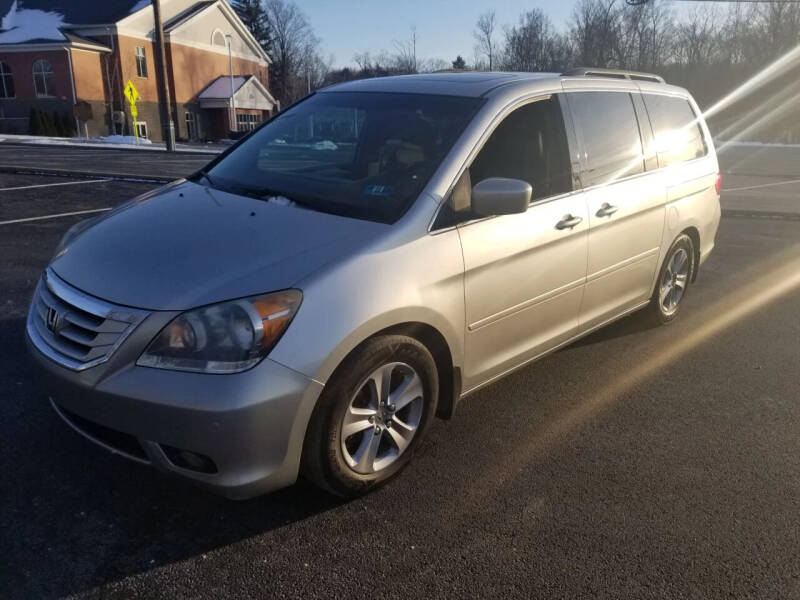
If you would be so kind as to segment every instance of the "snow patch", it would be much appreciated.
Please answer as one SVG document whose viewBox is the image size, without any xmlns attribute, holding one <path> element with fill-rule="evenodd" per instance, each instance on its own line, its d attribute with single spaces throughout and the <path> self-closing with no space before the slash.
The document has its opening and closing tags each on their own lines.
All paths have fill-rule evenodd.
<svg viewBox="0 0 800 600">
<path fill-rule="evenodd" d="M 17 0 L 13 0 L 10 6 L 8 13 L 0 18 L 0 30 L 6 30 L 11 29 L 14 25 L 14 16 L 17 10 Z"/>
<path fill-rule="evenodd" d="M 63 15 L 55 12 L 47 12 L 36 9 L 23 9 L 14 11 L 16 4 L 12 4 L 12 11 L 3 20 L 3 28 L 9 19 L 13 27 L 0 33 L 0 43 L 5 44 L 22 43 L 37 39 L 54 40 L 61 41 L 65 39 L 59 29 L 65 25 Z"/>
<path fill-rule="evenodd" d="M 86 138 L 82 137 L 66 138 L 12 134 L 3 134 L 0 142 L 21 143 L 36 145 L 53 145 L 71 147 L 106 148 L 111 148 L 123 150 L 142 151 L 164 150 L 164 143 L 154 142 L 140 138 L 140 142 L 137 146 L 134 136 L 109 136 L 98 138 Z M 179 143 L 177 149 L 181 152 L 190 153 L 213 154 L 223 152 L 222 144 L 208 144 L 204 146 L 191 146 Z M 122 143 L 114 143 L 114 140 L 123 140 Z"/>
<path fill-rule="evenodd" d="M 112 135 L 98 138 L 93 138 L 94 141 L 117 144 L 137 144 L 137 138 L 134 136 Z M 138 138 L 138 144 L 141 145 L 153 144 L 151 140 L 144 138 Z"/>
</svg>

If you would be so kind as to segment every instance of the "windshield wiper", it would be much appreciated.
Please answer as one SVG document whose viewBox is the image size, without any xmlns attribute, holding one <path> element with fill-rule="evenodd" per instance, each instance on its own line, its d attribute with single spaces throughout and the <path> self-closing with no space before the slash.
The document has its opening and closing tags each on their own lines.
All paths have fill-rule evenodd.
<svg viewBox="0 0 800 600">
<path fill-rule="evenodd" d="M 287 195 L 280 191 L 271 188 L 263 187 L 254 187 L 231 185 L 221 185 L 219 188 L 232 193 L 264 201 L 268 201 L 272 198 L 284 198 L 297 205 L 314 210 L 320 210 L 320 207 L 313 202 L 304 198 L 300 198 L 295 195 Z"/>
<path fill-rule="evenodd" d="M 205 168 L 202 168 L 188 178 L 191 181 L 196 181 L 203 178 L 207 181 L 210 187 L 218 187 Z"/>
<path fill-rule="evenodd" d="M 295 205 L 300 207 L 319 212 L 348 216 L 347 211 L 342 208 L 331 204 L 318 201 L 312 198 L 303 197 L 292 194 L 288 195 L 280 191 L 269 187 L 253 187 L 233 184 L 223 183 L 209 177 L 208 173 L 202 170 L 197 173 L 202 175 L 214 189 L 252 198 L 267 202 L 272 198 L 285 198 Z"/>
</svg>

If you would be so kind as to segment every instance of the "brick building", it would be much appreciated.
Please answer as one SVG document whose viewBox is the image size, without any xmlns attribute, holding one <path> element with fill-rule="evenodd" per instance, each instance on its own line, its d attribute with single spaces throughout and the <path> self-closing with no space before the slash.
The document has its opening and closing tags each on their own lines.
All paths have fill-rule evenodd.
<svg viewBox="0 0 800 600">
<path fill-rule="evenodd" d="M 0 133 L 28 133 L 31 107 L 75 122 L 75 130 L 92 137 L 113 134 L 132 135 L 135 126 L 140 134 L 153 140 L 163 139 L 158 107 L 153 14 L 149 0 L 0 0 Z M 230 60 L 232 63 L 237 129 L 249 130 L 278 108 L 267 87 L 270 59 L 225 0 L 161 0 L 168 77 L 177 138 L 185 140 L 219 139 L 228 136 L 232 128 Z M 123 90 L 128 80 L 133 82 L 139 93 L 137 121 L 133 121 Z"/>
</svg>

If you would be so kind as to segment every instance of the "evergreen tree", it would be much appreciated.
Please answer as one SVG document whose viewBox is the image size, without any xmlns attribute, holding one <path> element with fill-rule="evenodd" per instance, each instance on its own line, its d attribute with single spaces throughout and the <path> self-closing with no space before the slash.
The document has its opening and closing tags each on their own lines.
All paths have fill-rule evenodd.
<svg viewBox="0 0 800 600">
<path fill-rule="evenodd" d="M 29 134 L 37 136 L 43 135 L 43 125 L 40 111 L 32 106 L 29 112 Z"/>
<path fill-rule="evenodd" d="M 41 116 L 43 128 L 42 135 L 49 136 L 53 136 L 57 135 L 57 133 L 52 113 L 42 111 Z"/>
<path fill-rule="evenodd" d="M 77 134 L 76 129 L 75 118 L 69 113 L 62 113 L 64 132 L 64 136 L 69 137 L 73 137 Z"/>
<path fill-rule="evenodd" d="M 31 107 L 32 108 L 28 112 L 28 135 L 38 135 L 41 128 L 42 123 L 36 118 L 39 116 L 35 108 Z"/>
<path fill-rule="evenodd" d="M 260 0 L 231 0 L 230 4 L 240 18 L 266 53 L 272 58 L 272 49 L 273 35 L 267 14 Z"/>
<path fill-rule="evenodd" d="M 462 56 L 458 55 L 456 59 L 452 62 L 452 68 L 456 70 L 464 70 L 466 67 L 466 63 Z"/>
<path fill-rule="evenodd" d="M 63 118 L 62 117 L 62 113 L 58 112 L 55 112 L 53 118 L 55 134 L 59 137 L 64 137 L 66 136 Z"/>
</svg>

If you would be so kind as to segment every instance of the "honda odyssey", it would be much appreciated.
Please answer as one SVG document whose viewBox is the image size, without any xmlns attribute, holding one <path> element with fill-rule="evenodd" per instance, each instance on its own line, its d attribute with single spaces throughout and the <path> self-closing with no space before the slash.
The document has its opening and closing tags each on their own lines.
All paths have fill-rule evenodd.
<svg viewBox="0 0 800 600">
<path fill-rule="evenodd" d="M 38 283 L 27 320 L 27 340 L 47 379 L 51 406 L 71 427 L 108 450 L 177 475 L 233 498 L 246 498 L 292 484 L 300 474 L 342 497 L 361 494 L 394 477 L 408 462 L 435 417 L 451 418 L 460 399 L 502 376 L 625 315 L 643 309 L 658 323 L 674 320 L 689 287 L 712 250 L 720 216 L 718 163 L 706 124 L 690 94 L 650 74 L 580 68 L 566 73 L 444 73 L 354 81 L 323 89 L 269 120 L 196 174 L 146 194 L 67 232 Z"/>
</svg>

